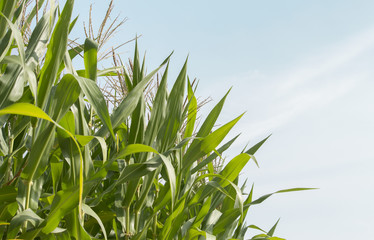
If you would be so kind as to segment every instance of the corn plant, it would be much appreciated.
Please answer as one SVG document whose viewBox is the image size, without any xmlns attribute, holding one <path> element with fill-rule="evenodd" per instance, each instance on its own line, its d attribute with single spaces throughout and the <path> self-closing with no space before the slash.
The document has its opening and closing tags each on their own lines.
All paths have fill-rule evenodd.
<svg viewBox="0 0 374 240">
<path fill-rule="evenodd" d="M 144 61 L 139 58 L 137 43 L 130 76 L 125 66 L 101 70 L 97 68 L 98 40 L 87 38 L 79 47 L 69 48 L 68 36 L 76 21 L 72 20 L 73 0 L 67 0 L 62 10 L 51 2 L 43 15 L 39 18 L 37 10 L 46 2 L 39 0 L 26 18 L 24 12 L 30 1 L 18 1 L 0 0 L 0 126 L 0 239 L 244 239 L 247 229 L 264 232 L 251 239 L 280 239 L 273 236 L 276 225 L 267 232 L 254 225 L 247 225 L 245 219 L 250 207 L 261 203 L 274 193 L 253 199 L 253 188 L 245 195 L 246 187 L 238 185 L 240 172 L 249 161 L 257 162 L 254 155 L 267 138 L 234 157 L 218 172 L 214 170 L 213 160 L 221 157 L 238 137 L 225 141 L 225 137 L 240 119 L 242 115 L 219 127 L 214 127 L 223 107 L 228 92 L 210 112 L 199 128 L 195 127 L 197 103 L 195 91 L 187 76 L 187 60 L 169 92 L 167 86 L 170 56 L 152 72 L 146 75 Z M 98 85 L 98 77 L 117 75 L 120 71 L 128 92 L 115 109 L 110 110 Z M 149 82 L 158 72 L 162 77 L 152 102 L 147 101 L 144 90 Z M 83 54 L 84 69 L 75 69 L 71 59 Z M 37 19 L 34 28 L 27 31 L 33 19 Z M 299 188 L 279 191 L 275 193 L 304 190 Z"/>
</svg>

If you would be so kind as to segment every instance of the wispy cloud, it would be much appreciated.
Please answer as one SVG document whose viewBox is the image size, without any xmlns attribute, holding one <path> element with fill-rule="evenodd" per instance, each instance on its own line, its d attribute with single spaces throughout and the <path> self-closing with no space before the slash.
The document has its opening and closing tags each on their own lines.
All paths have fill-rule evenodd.
<svg viewBox="0 0 374 240">
<path fill-rule="evenodd" d="M 285 80 L 282 82 L 279 90 L 286 94 L 291 91 L 296 87 L 311 81 L 315 80 L 322 75 L 333 72 L 354 59 L 364 53 L 369 49 L 373 48 L 374 44 L 374 27 L 373 27 L 341 42 L 334 44 L 334 46 L 330 46 L 328 51 L 324 51 L 312 56 L 308 59 L 303 60 L 300 66 L 296 66 L 283 75 L 282 79 Z M 332 79 L 329 81 L 333 81 L 337 79 Z"/>
<path fill-rule="evenodd" d="M 303 59 L 299 64 L 282 73 L 272 76 L 260 76 L 265 79 L 266 89 L 266 98 L 261 98 L 265 101 L 259 103 L 258 107 L 262 114 L 260 118 L 252 119 L 242 125 L 245 137 L 242 139 L 252 138 L 265 135 L 274 131 L 304 112 L 316 107 L 325 106 L 335 100 L 345 95 L 361 81 L 366 80 L 372 73 L 371 68 L 360 67 L 358 63 L 365 61 L 366 58 L 361 59 L 362 56 L 374 47 L 374 27 L 343 41 L 331 47 L 329 51 L 323 51 L 314 55 L 307 59 Z"/>
<path fill-rule="evenodd" d="M 347 93 L 359 82 L 356 81 L 368 77 L 361 73 L 360 75 L 352 75 L 348 76 L 344 79 L 340 78 L 341 82 L 339 85 L 335 85 L 331 84 L 311 91 L 304 91 L 300 93 L 289 96 L 284 99 L 280 99 L 278 103 L 274 105 L 272 109 L 268 111 L 269 113 L 266 117 L 246 125 L 248 126 L 245 131 L 250 138 L 261 136 L 274 132 L 278 128 L 282 126 L 304 112 L 316 107 L 326 106 L 334 100 L 345 95 Z"/>
</svg>

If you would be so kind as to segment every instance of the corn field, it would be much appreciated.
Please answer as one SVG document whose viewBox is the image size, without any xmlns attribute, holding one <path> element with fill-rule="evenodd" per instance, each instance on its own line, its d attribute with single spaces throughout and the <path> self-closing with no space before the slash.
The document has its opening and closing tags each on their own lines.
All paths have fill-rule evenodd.
<svg viewBox="0 0 374 240">
<path fill-rule="evenodd" d="M 245 165 L 252 161 L 257 164 L 254 155 L 267 138 L 229 160 L 219 169 L 214 168 L 213 161 L 220 158 L 236 139 L 225 140 L 226 136 L 240 119 L 242 115 L 219 127 L 215 127 L 228 93 L 218 102 L 198 127 L 196 123 L 198 105 L 194 87 L 187 75 L 187 59 L 170 91 L 167 87 L 170 55 L 154 70 L 146 74 L 144 60 L 139 58 L 137 42 L 130 69 L 122 65 L 99 70 L 97 66 L 99 43 L 94 37 L 86 38 L 84 42 L 71 47 L 68 37 L 76 22 L 72 15 L 74 0 L 67 0 L 62 9 L 52 1 L 0 0 L 0 216 L 0 239 L 181 239 L 244 239 L 247 229 L 251 230 L 254 239 L 281 239 L 274 236 L 276 224 L 267 232 L 252 223 L 246 224 L 246 216 L 250 208 L 261 203 L 274 193 L 253 199 L 253 187 L 246 193 L 246 186 L 239 186 L 239 175 Z M 98 78 L 115 76 L 119 74 L 127 93 L 112 110 L 108 105 L 98 83 Z M 161 77 L 152 101 L 146 96 L 145 89 L 158 73 Z M 83 56 L 83 69 L 77 69 L 71 61 L 78 56 Z M 304 187 L 279 191 L 275 193 L 306 190 Z"/>
</svg>

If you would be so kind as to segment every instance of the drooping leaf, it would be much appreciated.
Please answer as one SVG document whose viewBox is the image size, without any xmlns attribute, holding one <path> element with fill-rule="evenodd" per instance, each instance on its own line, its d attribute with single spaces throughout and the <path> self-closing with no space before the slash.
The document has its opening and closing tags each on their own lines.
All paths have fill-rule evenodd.
<svg viewBox="0 0 374 240">
<path fill-rule="evenodd" d="M 83 212 L 91 216 L 96 219 L 96 220 L 99 224 L 101 229 L 102 229 L 102 232 L 104 236 L 104 239 L 107 239 L 106 231 L 104 226 L 100 218 L 88 205 L 84 204 L 83 204 L 82 208 Z"/>
<path fill-rule="evenodd" d="M 26 222 L 27 222 L 34 226 L 34 227 L 38 227 L 43 221 L 43 219 L 41 218 L 34 212 L 30 209 L 27 209 L 22 212 L 16 215 L 11 221 L 9 226 L 9 230 L 7 234 L 7 237 L 10 239 L 16 238 L 16 236 L 18 232 L 20 227 Z"/>
</svg>

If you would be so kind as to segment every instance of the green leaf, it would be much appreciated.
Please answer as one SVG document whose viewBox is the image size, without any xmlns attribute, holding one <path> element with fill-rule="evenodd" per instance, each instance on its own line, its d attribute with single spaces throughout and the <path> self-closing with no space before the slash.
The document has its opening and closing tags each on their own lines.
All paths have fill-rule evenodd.
<svg viewBox="0 0 374 240">
<path fill-rule="evenodd" d="M 42 54 L 44 54 L 45 47 L 49 38 L 50 33 L 49 29 L 48 24 L 52 24 L 54 17 L 47 13 L 42 18 L 37 24 L 30 38 L 27 49 L 25 54 L 26 58 L 26 64 L 27 65 L 23 64 L 24 60 L 20 61 L 22 63 L 18 66 L 14 66 L 8 65 L 4 74 L 0 79 L 2 86 L 0 89 L 0 96 L 3 96 L 0 99 L 0 107 L 4 107 L 8 105 L 13 101 L 19 100 L 18 99 L 23 90 L 23 79 L 27 79 L 29 81 L 30 87 L 35 98 L 36 94 L 35 88 L 36 80 L 32 73 L 31 75 L 29 71 L 35 68 L 39 59 L 43 57 Z M 18 28 L 14 27 L 17 40 L 17 41 L 22 43 L 18 48 L 22 48 L 23 41 L 19 34 L 17 34 Z M 12 31 L 9 30 L 7 35 L 6 35 L 5 39 L 2 39 L 2 43 L 6 44 L 7 38 L 8 36 L 10 38 Z M 20 76 L 23 69 L 23 76 L 24 77 Z M 56 12 L 52 10 L 56 8 L 51 8 L 51 11 L 52 12 Z M 19 94 L 17 96 L 13 96 L 17 93 Z M 48 19 L 52 19 L 49 21 L 52 23 L 49 23 Z M 9 45 L 11 41 L 9 38 Z M 29 26 L 27 23 L 25 26 Z M 2 17 L 0 20 L 4 19 Z M 3 48 L 7 46 L 3 46 Z"/>
<path fill-rule="evenodd" d="M 21 176 L 29 181 L 38 178 L 45 170 L 48 164 L 48 158 L 55 136 L 54 132 L 56 126 L 66 133 L 68 135 L 75 141 L 73 134 L 68 131 L 54 121 L 48 118 L 50 117 L 35 106 L 31 105 L 23 106 L 25 111 L 30 110 L 39 113 L 33 116 L 34 117 L 45 119 L 51 122 L 53 124 L 40 125 L 40 132 L 35 137 L 35 141 L 32 146 L 32 149 L 30 153 L 29 161 L 25 168 L 22 172 Z M 78 84 L 71 75 L 65 75 L 56 87 L 50 106 L 50 114 L 57 122 L 64 116 L 70 107 L 77 99 L 79 95 L 79 88 Z M 27 113 L 22 114 L 27 116 Z"/>
<path fill-rule="evenodd" d="M 232 128 L 239 120 L 243 115 L 243 114 L 219 128 L 204 138 L 198 143 L 195 145 L 191 144 L 191 145 L 188 149 L 184 157 L 183 169 L 186 170 L 191 166 L 193 162 L 209 153 L 215 149 L 229 132 Z"/>
<path fill-rule="evenodd" d="M 64 216 L 68 214 L 75 208 L 77 208 L 79 200 L 79 186 L 73 186 L 71 188 L 59 191 L 54 198 L 52 203 L 50 212 L 44 222 L 42 226 L 43 227 L 42 232 L 47 234 L 53 231 L 59 224 L 61 220 Z M 105 177 L 105 172 L 101 171 L 94 176 L 88 180 L 84 184 L 83 191 L 82 195 L 85 196 L 91 189 L 95 185 Z"/>
<path fill-rule="evenodd" d="M 250 149 L 245 152 L 250 155 L 254 155 L 257 151 L 265 142 L 271 135 L 270 135 L 264 139 L 263 140 L 259 142 L 251 148 Z"/>
<path fill-rule="evenodd" d="M 149 146 L 141 144 L 132 144 L 128 145 L 118 153 L 116 154 L 114 158 L 124 158 L 127 156 L 138 153 L 145 152 L 152 152 L 156 154 L 158 154 L 158 152 L 153 148 Z"/>
<path fill-rule="evenodd" d="M 101 200 L 104 196 L 110 192 L 117 186 L 126 182 L 130 180 L 136 180 L 142 177 L 151 172 L 155 171 L 162 163 L 161 159 L 158 155 L 150 160 L 143 163 L 137 163 L 131 164 L 125 167 L 121 172 L 119 176 L 115 182 L 104 190 L 100 196 L 96 197 L 94 201 L 89 205 L 93 206 L 96 206 Z M 111 166 L 109 165 L 111 161 L 108 161 L 106 165 L 107 166 Z"/>
<path fill-rule="evenodd" d="M 4 106 L 4 102 L 9 100 L 14 102 L 20 99 L 22 95 L 23 91 L 24 80 L 26 79 L 26 75 L 25 71 L 23 77 L 20 78 L 16 75 L 20 74 L 21 70 L 20 66 L 14 66 L 8 69 L 9 72 L 16 71 L 10 74 L 11 81 L 7 82 L 6 83 L 6 79 L 1 79 L 1 82 L 4 83 L 5 87 L 2 87 L 1 92 L 0 91 L 2 97 L 0 101 L 0 106 Z M 21 64 L 23 69 L 25 69 L 25 54 L 24 45 L 23 41 L 22 36 L 17 26 L 10 21 L 1 11 L 0 13 L 1 19 L 5 19 L 10 28 L 12 32 L 12 35 L 16 41 L 18 50 L 19 58 Z"/>
<path fill-rule="evenodd" d="M 153 184 L 156 179 L 156 178 L 160 172 L 161 169 L 157 169 L 159 170 L 155 170 L 153 173 L 147 174 L 144 178 L 144 179 L 141 190 L 140 196 L 137 201 L 135 207 L 135 211 L 138 211 L 143 208 L 145 203 L 146 203 L 146 200 L 149 196 L 150 191 Z M 171 193 L 169 196 L 171 197 Z"/>
<path fill-rule="evenodd" d="M 192 87 L 190 82 L 188 79 L 188 96 L 187 96 L 189 101 L 188 108 L 188 113 L 186 129 L 184 134 L 184 138 L 191 137 L 194 130 L 196 120 L 197 110 L 197 101 L 192 89 Z"/>
<path fill-rule="evenodd" d="M 27 116 L 34 117 L 46 120 L 51 122 L 54 123 L 54 122 L 44 111 L 37 107 L 31 104 L 27 103 L 17 103 L 0 110 L 0 115 L 11 114 L 23 115 Z"/>
<path fill-rule="evenodd" d="M 16 238 L 16 236 L 21 226 L 26 222 L 27 222 L 34 226 L 34 227 L 38 227 L 43 221 L 43 219 L 41 218 L 34 212 L 30 209 L 27 209 L 22 212 L 18 214 L 11 220 L 8 233 L 7 236 L 10 239 Z"/>
<path fill-rule="evenodd" d="M 83 226 L 83 221 L 80 220 L 80 214 L 78 209 L 76 207 L 75 209 L 64 217 L 66 224 L 67 229 L 70 233 L 70 234 L 73 239 L 88 240 L 92 239 L 92 238 L 86 231 Z M 53 233 L 55 231 L 54 229 Z"/>
<path fill-rule="evenodd" d="M 314 190 L 317 188 L 293 188 L 289 189 L 286 189 L 274 192 L 275 193 L 267 194 L 259 198 L 254 201 L 251 202 L 250 205 L 254 205 L 259 204 L 261 203 L 274 194 L 281 193 L 292 192 L 297 191 Z"/>
<path fill-rule="evenodd" d="M 94 139 L 96 139 L 99 143 L 101 147 L 101 151 L 103 156 L 103 162 L 104 164 L 107 160 L 107 154 L 108 150 L 107 145 L 104 138 L 99 137 L 95 136 L 89 136 L 75 135 L 75 137 L 80 144 L 81 146 L 85 146 Z"/>
<path fill-rule="evenodd" d="M 130 130 L 128 136 L 128 144 L 143 143 L 145 124 L 145 107 L 146 109 L 144 97 L 141 97 L 139 100 L 135 109 L 132 113 L 131 118 L 131 123 Z M 139 156 L 135 158 L 138 162 Z"/>
<path fill-rule="evenodd" d="M 150 119 L 147 126 L 145 133 L 145 141 L 144 139 L 145 144 L 151 145 L 158 133 L 163 124 L 164 118 L 165 120 L 166 111 L 167 91 L 167 83 L 168 69 L 169 65 L 168 63 L 164 72 L 154 100 Z"/>
<path fill-rule="evenodd" d="M 61 79 L 57 86 L 54 87 L 55 90 L 53 94 L 53 97 L 50 104 L 50 109 L 49 114 L 54 120 L 58 122 L 66 113 L 69 109 L 77 100 L 80 94 L 79 85 L 73 76 L 68 74 Z"/>
<path fill-rule="evenodd" d="M 62 173 L 63 168 L 63 164 L 62 160 L 60 163 L 59 159 L 53 158 L 52 158 L 51 162 L 50 160 L 51 171 L 53 186 L 53 193 L 55 194 L 58 190 L 57 186 L 60 180 Z"/>
<path fill-rule="evenodd" d="M 225 95 L 216 105 L 211 111 L 203 123 L 198 132 L 196 135 L 196 137 L 205 137 L 210 134 L 220 114 L 227 96 L 231 90 L 231 88 Z M 191 147 L 192 148 L 194 148 L 196 144 L 200 141 L 196 140 L 192 142 Z"/>
<path fill-rule="evenodd" d="M 29 71 L 38 72 L 37 67 L 38 69 L 39 59 L 44 57 L 46 47 L 51 34 L 52 29 L 52 25 L 55 19 L 56 12 L 56 8 L 51 8 L 51 11 L 47 12 L 37 23 L 33 31 L 29 40 L 27 48 L 25 53 L 26 57 L 26 61 Z M 37 90 L 36 79 L 29 79 L 30 88 L 31 89 L 35 100 L 37 97 Z M 29 73 L 27 74 L 31 76 L 33 74 Z M 29 26 L 27 23 L 25 26 Z M 35 83 L 32 82 L 35 81 Z"/>
<path fill-rule="evenodd" d="M 223 233 L 229 229 L 233 231 L 235 229 L 236 223 L 237 220 L 240 215 L 240 211 L 238 208 L 234 208 L 224 212 L 223 213 L 215 224 L 213 230 L 213 234 L 217 236 L 218 234 Z"/>
<path fill-rule="evenodd" d="M 194 227 L 198 228 L 201 224 L 204 219 L 208 213 L 210 209 L 211 205 L 212 198 L 210 195 L 205 201 L 202 207 L 196 217 L 193 223 L 192 222 L 192 227 Z"/>
<path fill-rule="evenodd" d="M 240 173 L 251 157 L 251 156 L 245 153 L 242 153 L 233 158 L 225 167 L 220 173 L 224 178 L 230 181 L 234 181 L 239 175 Z M 224 188 L 226 186 L 230 183 L 221 182 L 223 183 L 221 183 Z"/>
<path fill-rule="evenodd" d="M 8 202 L 12 202 L 16 200 L 17 194 L 17 190 L 12 186 L 2 186 L 4 187 L 0 188 L 0 203 Z"/>
<path fill-rule="evenodd" d="M 0 115 L 7 114 L 17 114 L 24 115 L 41 118 L 49 121 L 53 123 L 57 126 L 65 131 L 73 140 L 78 150 L 80 158 L 79 191 L 79 208 L 81 208 L 83 189 L 83 157 L 78 144 L 75 139 L 73 135 L 68 131 L 63 128 L 55 122 L 46 114 L 39 108 L 33 105 L 24 103 L 17 103 L 19 104 L 14 104 L 4 109 L 0 110 Z M 32 180 L 36 177 L 40 176 L 45 170 L 44 168 L 40 168 L 40 164 L 42 159 L 41 156 L 44 151 L 40 152 L 35 150 L 31 153 L 36 153 L 33 164 L 28 164 L 22 173 L 21 172 L 21 177 L 27 180 L 30 185 Z M 51 146 L 52 141 L 46 142 L 48 143 L 42 146 L 42 150 Z M 48 137 L 48 129 L 42 133 L 45 133 Z M 43 139 L 45 135 L 43 135 L 37 139 Z M 44 161 L 44 166 L 47 163 Z"/>
<path fill-rule="evenodd" d="M 170 184 L 171 196 L 171 200 L 172 206 L 171 204 L 171 209 L 173 209 L 176 196 L 176 183 L 177 185 L 176 178 L 176 174 L 173 166 L 169 158 L 168 158 L 161 154 L 159 154 L 166 168 L 168 177 L 168 183 Z"/>
<path fill-rule="evenodd" d="M 0 37 L 1 39 L 4 35 L 6 31 L 7 23 L 6 19 L 8 18 L 11 19 L 15 9 L 16 3 L 16 1 L 7 1 L 3 0 L 2 3 L 1 14 L 5 17 L 3 18 L 0 17 Z"/>
<path fill-rule="evenodd" d="M 278 224 L 280 219 L 278 219 L 274 226 L 271 228 L 267 234 L 272 237 Z"/>
<path fill-rule="evenodd" d="M 201 150 L 207 153 L 211 152 L 212 150 L 216 148 L 232 128 L 240 119 L 244 114 L 240 115 L 240 116 L 228 123 L 218 129 L 211 134 L 204 138 L 201 143 Z"/>
<path fill-rule="evenodd" d="M 161 139 L 160 147 L 158 150 L 162 152 L 166 151 L 175 141 L 183 120 L 183 108 L 184 94 L 186 82 L 187 70 L 187 58 L 185 63 L 176 80 L 170 93 L 167 103 L 166 111 L 166 115 L 164 123 L 158 134 L 158 139 Z"/>
<path fill-rule="evenodd" d="M 78 82 L 82 90 L 86 96 L 88 98 L 89 102 L 95 110 L 106 127 L 111 134 L 113 138 L 115 138 L 113 130 L 111 121 L 106 103 L 104 98 L 100 89 L 95 82 L 89 79 L 76 76 L 75 77 L 75 78 Z"/>
<path fill-rule="evenodd" d="M 113 113 L 111 116 L 111 121 L 113 128 L 116 128 L 120 126 L 130 115 L 135 109 L 137 105 L 137 103 L 142 95 L 144 89 L 148 83 L 152 78 L 159 70 L 162 66 L 162 65 L 156 69 L 150 73 L 150 74 L 143 78 L 143 80 L 131 91 L 128 94 Z M 100 128 L 96 133 L 95 135 L 98 136 L 105 137 L 108 132 L 108 128 Z"/>
<path fill-rule="evenodd" d="M 63 116 L 59 122 L 60 125 L 72 134 L 75 134 L 75 123 L 74 114 L 70 111 Z M 58 131 L 58 132 L 61 136 L 65 138 L 69 138 L 70 136 L 66 132 L 62 131 Z"/>
<path fill-rule="evenodd" d="M 4 19 L 7 23 L 12 32 L 12 34 L 16 41 L 19 52 L 18 53 L 23 64 L 21 65 L 24 65 L 25 57 L 24 43 L 23 42 L 21 33 L 16 25 L 12 23 L 12 21 L 8 19 L 9 18 L 2 13 L 4 12 L 0 12 L 0 16 L 2 16 L 2 18 L 0 18 L 0 21 Z"/>
<path fill-rule="evenodd" d="M 69 23 L 71 18 L 74 2 L 74 0 L 67 0 L 53 32 L 51 38 L 47 51 L 44 64 L 40 74 L 38 89 L 37 103 L 39 107 L 44 108 L 49 93 L 57 75 L 59 68 L 65 54 L 67 46 L 68 35 L 69 29 Z"/>
<path fill-rule="evenodd" d="M 0 221 L 7 221 L 11 219 L 16 213 L 18 209 L 18 204 L 17 202 L 13 202 L 9 204 L 4 205 L 6 206 L 1 206 L 0 209 Z"/>
<path fill-rule="evenodd" d="M 252 184 L 251 190 L 247 198 L 244 202 L 243 204 L 246 205 L 251 203 L 252 201 L 253 195 L 253 191 L 254 187 Z M 244 219 L 247 215 L 250 205 L 249 206 L 245 206 L 244 208 L 243 217 L 244 215 Z M 240 219 L 239 224 L 242 224 L 243 223 L 243 219 Z"/>
<path fill-rule="evenodd" d="M 176 205 L 175 209 L 174 210 L 167 219 L 163 227 L 160 237 L 160 239 L 173 239 L 174 236 L 170 234 L 174 227 L 175 228 L 180 226 L 177 226 L 179 225 L 173 226 L 173 224 L 180 215 L 184 213 L 183 212 L 185 204 L 185 199 L 181 199 Z"/>
<path fill-rule="evenodd" d="M 208 233 L 205 231 L 201 230 L 198 228 L 192 228 L 190 231 L 190 236 L 189 234 L 190 238 L 188 239 L 197 239 L 198 236 L 202 236 L 205 237 L 206 240 L 215 240 L 216 238 L 217 237 L 213 235 L 209 233 Z"/>
<path fill-rule="evenodd" d="M 83 212 L 87 214 L 96 219 L 99 224 L 101 229 L 104 236 L 104 239 L 107 239 L 106 231 L 104 226 L 100 218 L 88 205 L 84 204 L 83 203 L 82 208 Z"/>
<path fill-rule="evenodd" d="M 10 57 L 16 57 L 18 61 L 17 60 L 17 64 L 21 63 L 20 59 L 19 61 L 19 56 L 6 56 L 10 53 L 9 52 L 12 42 L 12 32 L 10 31 L 8 31 L 6 35 L 0 40 L 0 64 L 3 64 L 14 63 L 14 61 L 10 61 L 13 59 L 8 60 L 6 59 Z"/>
<path fill-rule="evenodd" d="M 97 76 L 97 58 L 98 44 L 94 41 L 92 39 L 86 38 L 84 45 L 84 54 L 85 74 L 85 78 L 93 80 L 96 84 Z"/>
<path fill-rule="evenodd" d="M 258 230 L 263 232 L 266 233 L 266 231 L 262 229 L 255 225 L 249 225 L 248 228 L 250 228 Z"/>
<path fill-rule="evenodd" d="M 218 154 L 215 152 L 214 152 L 206 158 L 202 160 L 202 161 L 198 163 L 198 165 L 191 170 L 191 174 L 193 174 L 199 170 L 203 169 L 207 164 L 211 162 L 218 157 Z M 237 139 L 239 135 L 238 135 L 226 143 L 216 151 L 220 154 L 221 154 L 231 146 L 233 142 Z"/>
</svg>

